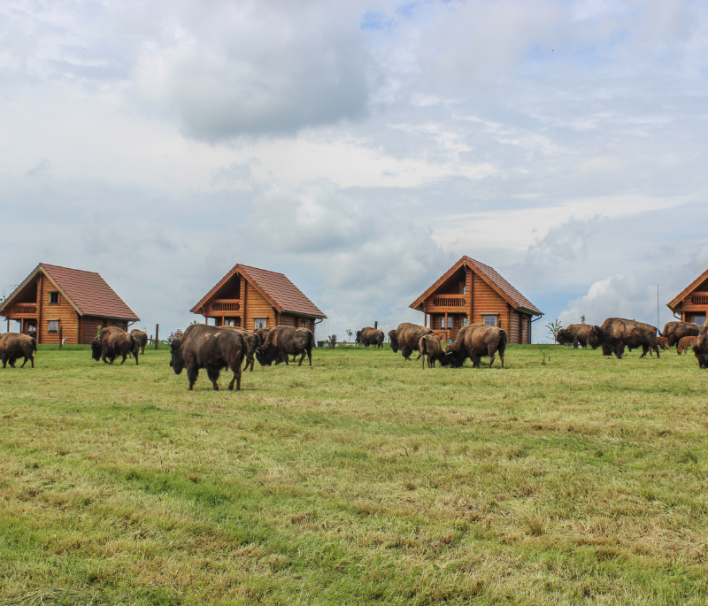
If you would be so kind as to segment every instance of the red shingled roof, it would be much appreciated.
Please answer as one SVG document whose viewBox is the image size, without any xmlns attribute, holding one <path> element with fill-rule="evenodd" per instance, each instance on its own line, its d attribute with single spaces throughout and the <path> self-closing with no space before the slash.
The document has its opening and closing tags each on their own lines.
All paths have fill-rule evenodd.
<svg viewBox="0 0 708 606">
<path fill-rule="evenodd" d="M 230 279 L 239 272 L 244 278 L 260 291 L 279 313 L 283 312 L 322 318 L 326 318 L 322 311 L 309 300 L 284 274 L 253 267 L 238 264 L 211 289 L 203 299 L 192 308 L 192 313 L 200 313 L 199 309 Z"/>
<path fill-rule="evenodd" d="M 534 305 L 507 281 L 494 269 L 467 256 L 464 256 L 454 265 L 438 280 L 409 306 L 415 309 L 421 305 L 425 299 L 431 295 L 447 280 L 465 264 L 484 279 L 515 309 L 522 309 L 530 312 L 534 315 L 544 315 Z"/>
</svg>

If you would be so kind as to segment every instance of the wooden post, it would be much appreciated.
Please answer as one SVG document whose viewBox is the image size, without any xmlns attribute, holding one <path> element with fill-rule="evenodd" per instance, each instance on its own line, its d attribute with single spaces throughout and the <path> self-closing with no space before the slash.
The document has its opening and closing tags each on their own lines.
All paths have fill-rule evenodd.
<svg viewBox="0 0 708 606">
<path fill-rule="evenodd" d="M 61 349 L 63 344 L 62 341 L 63 341 L 62 336 L 63 338 L 63 328 L 60 324 L 58 333 L 59 339 L 59 348 Z"/>
<path fill-rule="evenodd" d="M 155 337 L 155 350 L 159 349 L 158 348 L 159 340 L 159 324 L 156 324 Z"/>
<path fill-rule="evenodd" d="M 378 321 L 375 321 L 374 324 L 374 328 L 377 329 L 378 327 Z"/>
<path fill-rule="evenodd" d="M 37 296 L 37 332 L 36 343 L 41 345 L 42 307 L 42 300 L 43 278 L 43 269 L 39 275 L 39 280 Z"/>
</svg>

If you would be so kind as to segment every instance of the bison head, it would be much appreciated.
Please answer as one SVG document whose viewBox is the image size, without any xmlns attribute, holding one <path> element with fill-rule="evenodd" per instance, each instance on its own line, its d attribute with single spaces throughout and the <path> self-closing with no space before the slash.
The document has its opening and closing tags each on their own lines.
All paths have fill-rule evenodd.
<svg viewBox="0 0 708 606">
<path fill-rule="evenodd" d="M 363 344 L 362 338 L 361 335 L 361 330 L 357 330 L 359 331 L 356 331 L 356 335 L 355 344 Z"/>
<path fill-rule="evenodd" d="M 398 353 L 399 347 L 396 330 L 391 330 L 388 334 L 390 340 L 390 344 L 391 348 L 394 353 Z"/>
<path fill-rule="evenodd" d="M 588 338 L 588 344 L 593 350 L 600 346 L 602 341 L 602 335 L 601 330 L 599 326 L 593 326 L 592 330 Z"/>
<path fill-rule="evenodd" d="M 181 349 L 183 343 L 182 339 L 173 339 L 170 345 L 171 355 L 170 366 L 174 369 L 175 374 L 179 375 L 183 370 L 185 366 L 185 361 Z"/>
<path fill-rule="evenodd" d="M 567 329 L 560 329 L 556 336 L 556 340 L 558 344 L 563 345 L 569 344 L 573 342 L 573 339 L 570 333 Z"/>
<path fill-rule="evenodd" d="M 92 358 L 96 361 L 100 361 L 101 357 L 102 349 L 99 339 L 97 338 L 92 341 L 91 344 Z"/>
<path fill-rule="evenodd" d="M 440 361 L 442 365 L 448 365 L 454 368 L 462 367 L 468 355 L 466 349 L 462 346 L 458 347 L 455 343 L 451 343 L 446 348 L 444 356 L 445 362 Z"/>
<path fill-rule="evenodd" d="M 255 351 L 255 356 L 261 366 L 272 366 L 275 357 L 272 352 L 263 347 L 258 347 Z"/>
</svg>

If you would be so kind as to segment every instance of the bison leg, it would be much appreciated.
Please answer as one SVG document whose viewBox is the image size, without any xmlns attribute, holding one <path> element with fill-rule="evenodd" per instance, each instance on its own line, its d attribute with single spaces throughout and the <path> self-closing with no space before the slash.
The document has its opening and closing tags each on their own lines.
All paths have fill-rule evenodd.
<svg viewBox="0 0 708 606">
<path fill-rule="evenodd" d="M 660 356 L 659 347 L 655 345 L 654 347 L 654 351 L 655 351 L 657 355 L 657 359 L 660 359 Z"/>
<path fill-rule="evenodd" d="M 617 359 L 622 359 L 622 356 L 624 348 L 624 344 L 623 343 L 616 345 L 615 349 L 614 353 L 615 353 Z"/>
<path fill-rule="evenodd" d="M 406 361 L 411 361 L 410 359 L 410 355 L 412 352 L 405 344 L 401 344 L 400 349 L 401 353 Z"/>
<path fill-rule="evenodd" d="M 186 370 L 187 370 L 187 375 L 189 383 L 189 390 L 193 390 L 193 387 L 198 377 L 199 373 L 199 369 L 196 365 L 194 366 L 188 366 Z"/>
<path fill-rule="evenodd" d="M 207 372 L 209 380 L 212 381 L 213 389 L 217 391 L 219 390 L 218 381 L 220 374 L 220 369 L 211 367 L 207 367 Z"/>
<path fill-rule="evenodd" d="M 489 368 L 492 368 L 493 364 L 495 360 L 495 353 L 492 351 L 490 351 L 489 354 L 490 359 Z"/>
<path fill-rule="evenodd" d="M 233 390 L 235 384 L 238 392 L 241 388 L 240 386 L 242 374 L 240 364 L 240 362 L 232 367 L 232 370 L 234 375 L 228 387 L 229 390 Z"/>
<path fill-rule="evenodd" d="M 2 362 L 3 368 L 6 368 L 8 359 L 6 356 L 2 356 L 0 359 Z"/>
<path fill-rule="evenodd" d="M 121 365 L 123 365 L 125 362 L 127 358 L 128 353 L 124 353 L 122 357 Z"/>
</svg>

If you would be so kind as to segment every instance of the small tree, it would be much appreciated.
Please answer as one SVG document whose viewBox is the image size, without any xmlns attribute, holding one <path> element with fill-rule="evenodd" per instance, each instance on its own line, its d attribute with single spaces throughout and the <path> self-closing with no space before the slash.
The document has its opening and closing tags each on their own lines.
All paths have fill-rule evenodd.
<svg viewBox="0 0 708 606">
<path fill-rule="evenodd" d="M 326 343 L 328 347 L 332 348 L 336 347 L 337 343 L 337 338 L 336 334 L 334 334 L 327 337 L 327 341 Z"/>
<path fill-rule="evenodd" d="M 586 319 L 585 315 L 581 315 L 581 324 L 585 324 L 586 323 Z"/>
<path fill-rule="evenodd" d="M 352 340 L 353 334 L 354 334 L 352 330 L 351 329 L 347 329 L 346 332 L 348 336 L 348 341 L 351 342 Z"/>
<path fill-rule="evenodd" d="M 555 319 L 555 321 L 551 323 L 546 324 L 546 326 L 553 337 L 554 343 L 557 342 L 557 336 L 558 332 L 562 329 L 562 324 L 559 319 Z"/>
</svg>

